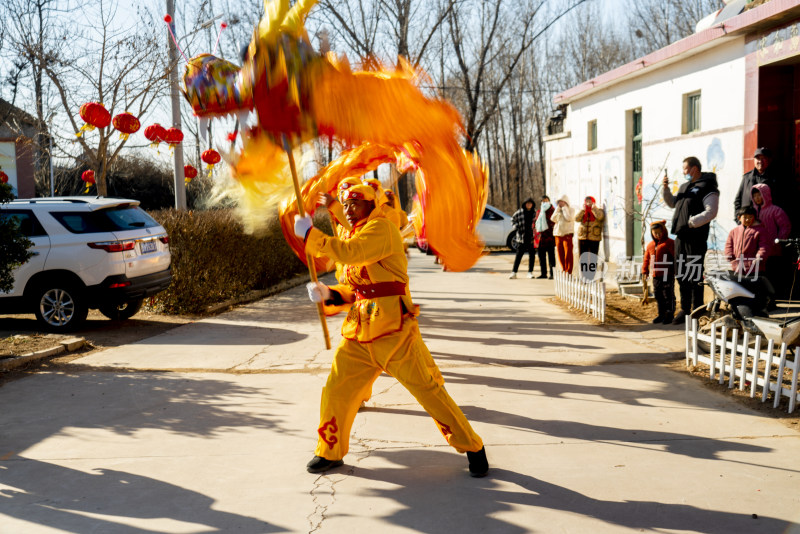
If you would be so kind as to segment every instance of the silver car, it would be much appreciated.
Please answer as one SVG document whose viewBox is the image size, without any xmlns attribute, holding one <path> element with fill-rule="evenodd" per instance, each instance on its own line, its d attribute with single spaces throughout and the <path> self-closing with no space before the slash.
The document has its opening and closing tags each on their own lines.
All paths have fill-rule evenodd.
<svg viewBox="0 0 800 534">
<path fill-rule="evenodd" d="M 507 247 L 516 251 L 516 244 L 514 240 L 515 232 L 512 222 L 511 216 L 492 206 L 487 205 L 478 226 L 478 232 L 487 247 Z"/>
</svg>

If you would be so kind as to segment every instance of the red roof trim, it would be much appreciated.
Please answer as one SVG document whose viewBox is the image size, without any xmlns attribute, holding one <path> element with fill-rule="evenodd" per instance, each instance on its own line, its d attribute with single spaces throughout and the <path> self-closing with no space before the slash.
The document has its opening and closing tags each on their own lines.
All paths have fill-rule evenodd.
<svg viewBox="0 0 800 534">
<path fill-rule="evenodd" d="M 613 70 L 609 71 L 560 93 L 554 97 L 554 103 L 564 103 L 585 92 L 610 83 L 640 70 L 651 67 L 666 60 L 682 54 L 721 37 L 746 30 L 750 26 L 791 9 L 800 6 L 797 0 L 771 0 L 754 9 L 749 10 L 699 33 L 694 34 Z"/>
</svg>

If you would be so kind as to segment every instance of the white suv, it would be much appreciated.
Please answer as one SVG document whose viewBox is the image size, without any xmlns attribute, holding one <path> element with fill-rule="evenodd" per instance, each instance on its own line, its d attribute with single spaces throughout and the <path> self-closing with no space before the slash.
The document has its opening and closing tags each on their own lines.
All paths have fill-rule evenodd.
<svg viewBox="0 0 800 534">
<path fill-rule="evenodd" d="M 0 292 L 0 313 L 34 313 L 49 331 L 65 331 L 76 328 L 86 317 L 89 308 L 97 308 L 110 319 L 121 320 L 133 316 L 140 308 L 144 298 L 166 289 L 171 281 L 169 240 L 165 229 L 138 207 L 139 201 L 98 197 L 54 197 L 16 200 L 0 206 L 0 218 L 14 218 L 21 231 L 32 243 L 33 257 L 14 271 L 14 285 L 10 293 Z"/>
</svg>

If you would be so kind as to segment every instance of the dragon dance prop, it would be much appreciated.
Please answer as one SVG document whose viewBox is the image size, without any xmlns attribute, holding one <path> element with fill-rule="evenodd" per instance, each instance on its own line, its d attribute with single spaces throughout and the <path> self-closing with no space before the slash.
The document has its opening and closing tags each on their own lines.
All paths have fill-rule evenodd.
<svg viewBox="0 0 800 534">
<path fill-rule="evenodd" d="M 417 84 L 422 75 L 400 58 L 397 67 L 387 68 L 370 59 L 367 69 L 354 71 L 344 57 L 317 53 L 311 46 L 303 22 L 317 0 L 299 0 L 290 8 L 288 0 L 265 1 L 265 13 L 243 55 L 241 68 L 206 53 L 189 60 L 184 75 L 184 94 L 197 117 L 210 119 L 223 116 L 239 116 L 242 146 L 240 152 L 226 154 L 233 178 L 242 191 L 242 205 L 245 211 L 280 204 L 280 220 L 286 240 L 311 271 L 333 268 L 329 258 L 306 258 L 303 242 L 295 237 L 292 229 L 294 214 L 314 213 L 319 192 L 334 193 L 341 179 L 363 175 L 386 163 L 396 163 L 400 172 L 414 171 L 427 238 L 449 271 L 462 271 L 471 267 L 482 254 L 483 245 L 475 231 L 486 204 L 488 172 L 476 155 L 462 151 L 459 140 L 465 131 L 457 110 L 446 101 L 424 95 Z M 349 148 L 300 188 L 294 164 L 294 149 L 319 137 L 336 140 Z M 256 120 L 246 125 L 245 114 L 252 110 Z M 293 181 L 296 199 L 290 196 Z"/>
</svg>

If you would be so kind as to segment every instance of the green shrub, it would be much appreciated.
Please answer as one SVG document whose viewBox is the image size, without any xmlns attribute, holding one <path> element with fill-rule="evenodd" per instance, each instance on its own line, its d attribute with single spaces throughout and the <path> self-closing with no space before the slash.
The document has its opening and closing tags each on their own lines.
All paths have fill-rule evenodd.
<svg viewBox="0 0 800 534">
<path fill-rule="evenodd" d="M 257 235 L 244 234 L 242 225 L 231 210 L 183 211 L 170 209 L 149 212 L 168 231 L 172 258 L 173 280 L 171 286 L 165 291 L 155 296 L 150 305 L 157 311 L 167 313 L 203 313 L 210 305 L 241 296 L 252 290 L 268 289 L 278 283 L 307 271 L 305 266 L 292 251 L 284 240 L 277 216 L 270 220 L 266 231 Z"/>
<path fill-rule="evenodd" d="M 0 217 L 0 292 L 10 292 L 14 285 L 13 270 L 18 266 L 25 263 L 32 256 L 32 252 L 28 250 L 33 244 L 19 231 L 19 220 L 12 217 Z M 0 182 L 0 204 L 9 202 L 14 199 L 10 185 Z"/>
</svg>

